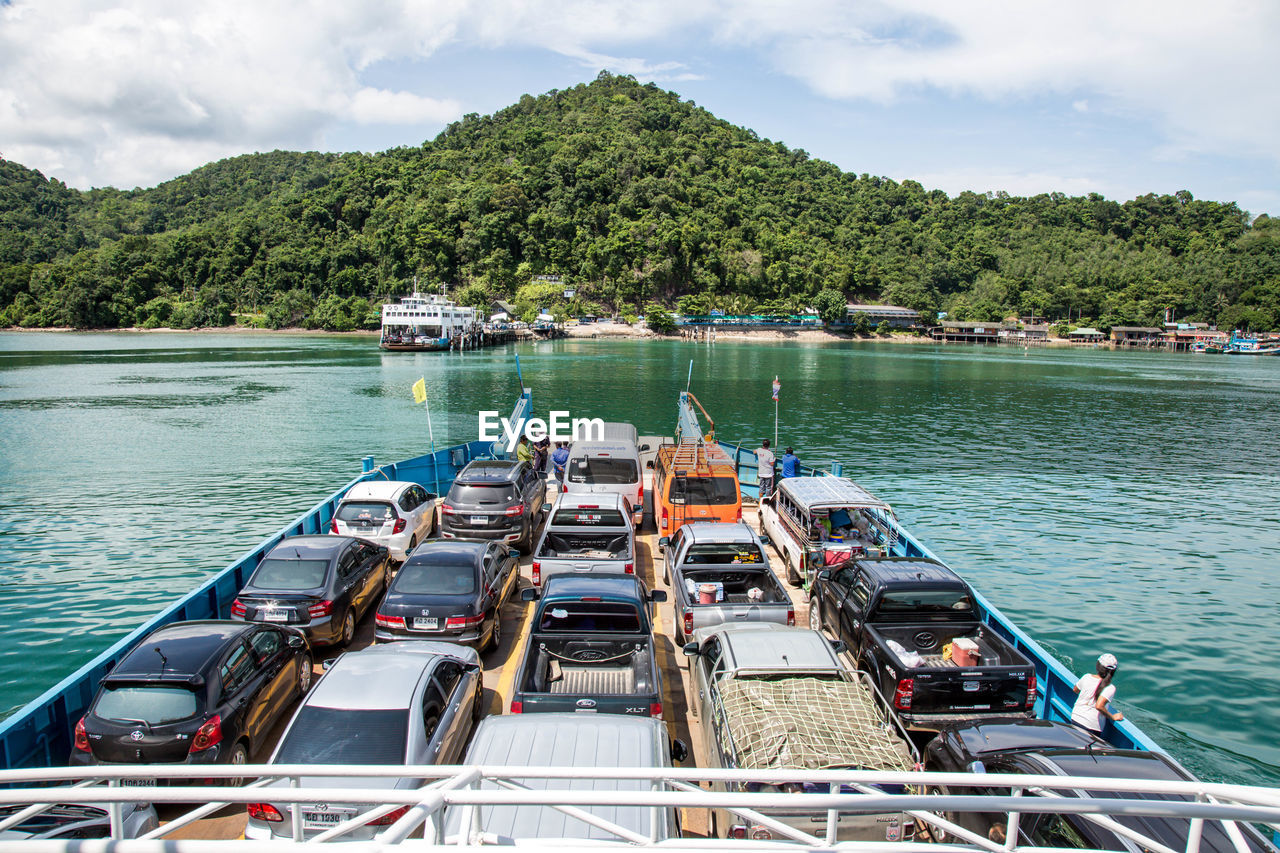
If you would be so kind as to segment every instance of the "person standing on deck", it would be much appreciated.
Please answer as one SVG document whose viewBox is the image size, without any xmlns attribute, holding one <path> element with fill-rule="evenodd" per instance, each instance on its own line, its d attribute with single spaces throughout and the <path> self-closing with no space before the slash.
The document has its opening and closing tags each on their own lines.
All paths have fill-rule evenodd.
<svg viewBox="0 0 1280 853">
<path fill-rule="evenodd" d="M 516 451 L 516 457 L 518 461 L 523 461 L 532 464 L 533 455 L 529 440 L 527 436 L 521 435 Z"/>
<path fill-rule="evenodd" d="M 775 455 L 770 449 L 770 443 L 767 438 L 762 441 L 762 446 L 756 450 L 759 485 L 759 499 L 762 503 L 772 495 L 774 480 L 776 459 Z"/>
<path fill-rule="evenodd" d="M 793 447 L 788 446 L 781 461 L 782 468 L 781 473 L 781 478 L 793 478 L 799 476 L 800 461 L 793 451 Z"/>
<path fill-rule="evenodd" d="M 569 451 L 566 442 L 557 442 L 551 457 L 555 472 L 555 478 L 563 484 L 565 475 L 565 466 L 569 457 Z"/>
<path fill-rule="evenodd" d="M 1104 717 L 1116 722 L 1124 719 L 1122 713 L 1110 711 L 1108 704 L 1115 694 L 1115 688 L 1111 683 L 1118 666 L 1117 658 L 1108 653 L 1103 653 L 1098 659 L 1096 667 L 1097 675 L 1089 674 L 1082 677 L 1073 688 L 1078 695 L 1072 710 L 1072 723 L 1081 727 L 1100 734 L 1104 724 Z"/>
</svg>

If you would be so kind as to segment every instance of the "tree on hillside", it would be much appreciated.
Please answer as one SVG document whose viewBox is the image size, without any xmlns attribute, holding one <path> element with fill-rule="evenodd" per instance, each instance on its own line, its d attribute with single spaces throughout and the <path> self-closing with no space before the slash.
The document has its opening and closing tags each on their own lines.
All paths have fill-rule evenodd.
<svg viewBox="0 0 1280 853">
<path fill-rule="evenodd" d="M 828 325 L 845 322 L 847 318 L 847 302 L 845 296 L 839 291 L 827 288 L 820 291 L 812 300 L 813 306 L 817 311 L 823 323 Z"/>
</svg>

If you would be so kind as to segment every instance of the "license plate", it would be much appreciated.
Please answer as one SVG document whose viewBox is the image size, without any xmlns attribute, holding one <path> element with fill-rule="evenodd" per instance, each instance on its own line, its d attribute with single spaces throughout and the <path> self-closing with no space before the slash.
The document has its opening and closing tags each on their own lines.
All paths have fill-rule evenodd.
<svg viewBox="0 0 1280 853">
<path fill-rule="evenodd" d="M 437 630 L 438 626 L 438 618 L 427 618 L 417 617 L 412 619 L 412 628 L 419 630 Z"/>
<path fill-rule="evenodd" d="M 470 524 L 474 526 L 484 526 L 488 524 L 488 516 L 470 516 Z"/>
<path fill-rule="evenodd" d="M 278 610 L 266 610 L 261 612 L 262 621 L 283 623 L 288 621 L 288 615 L 286 611 Z"/>
<path fill-rule="evenodd" d="M 135 779 L 122 779 L 120 782 L 121 786 L 130 787 L 156 787 L 156 780 L 151 778 L 137 778 Z"/>
<path fill-rule="evenodd" d="M 966 681 L 962 684 L 964 692 L 975 692 L 979 690 L 980 684 L 976 681 Z"/>
<path fill-rule="evenodd" d="M 303 811 L 303 823 L 305 828 L 325 828 L 335 826 L 349 818 L 353 813 L 345 811 L 341 812 L 327 811 L 323 812 L 309 811 Z"/>
</svg>

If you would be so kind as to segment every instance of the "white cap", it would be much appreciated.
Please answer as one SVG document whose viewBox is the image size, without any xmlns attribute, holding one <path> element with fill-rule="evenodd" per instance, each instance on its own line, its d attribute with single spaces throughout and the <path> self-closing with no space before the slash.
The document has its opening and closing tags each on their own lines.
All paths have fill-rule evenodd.
<svg viewBox="0 0 1280 853">
<path fill-rule="evenodd" d="M 1106 669 L 1116 669 L 1118 666 L 1118 662 L 1115 656 L 1109 653 L 1103 653 L 1098 659 L 1098 665 Z"/>
</svg>

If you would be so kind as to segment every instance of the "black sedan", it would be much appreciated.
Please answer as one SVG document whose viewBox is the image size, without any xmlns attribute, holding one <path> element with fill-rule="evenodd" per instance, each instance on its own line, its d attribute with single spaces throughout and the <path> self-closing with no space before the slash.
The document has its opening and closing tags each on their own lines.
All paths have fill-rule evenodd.
<svg viewBox="0 0 1280 853">
<path fill-rule="evenodd" d="M 500 641 L 501 607 L 515 589 L 518 581 L 518 555 L 500 543 L 476 540 L 453 539 L 429 541 L 419 546 L 399 570 L 376 614 L 375 640 L 380 641 L 419 639 L 451 641 L 488 649 L 496 647 Z"/>
<path fill-rule="evenodd" d="M 968 725 L 942 731 L 926 748 L 926 771 L 984 773 L 990 787 L 954 788 L 942 792 L 955 795 L 1008 793 L 1008 789 L 1000 789 L 994 774 L 1020 774 L 1186 782 L 1195 778 L 1164 754 L 1116 748 L 1080 727 L 1042 720 L 1006 719 Z M 1150 848 L 1125 837 L 1080 814 L 1022 814 L 1017 844 L 1041 847 L 1103 849 L 1139 853 Z M 1113 819 L 1128 829 L 1175 850 L 1184 850 L 1192 827 L 1187 819 L 1134 815 L 1112 815 Z M 967 813 L 943 815 L 956 824 L 1003 843 L 1007 815 Z M 1199 848 L 1205 853 L 1239 853 L 1222 822 L 1205 821 Z M 1069 788 L 1056 792 L 1065 796 L 1138 799 L 1192 799 L 1181 795 L 1077 790 Z M 1249 851 L 1274 853 L 1274 849 L 1250 825 L 1236 824 Z M 928 830 L 936 842 L 952 843 L 951 835 L 935 827 Z"/>
<path fill-rule="evenodd" d="M 313 664 L 303 634 L 285 627 L 212 620 L 174 623 L 157 629 L 127 654 L 104 679 L 85 716 L 77 723 L 71 765 L 144 764 L 243 764 L 297 698 L 310 688 Z"/>
<path fill-rule="evenodd" d="M 287 537 L 273 548 L 264 558 L 232 604 L 231 619 L 287 625 L 301 629 L 313 645 L 348 644 L 354 636 L 357 622 L 376 603 L 390 576 L 390 558 L 388 548 L 355 537 L 329 535 Z"/>
</svg>

